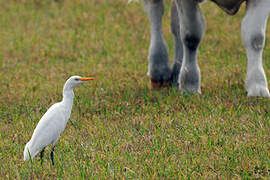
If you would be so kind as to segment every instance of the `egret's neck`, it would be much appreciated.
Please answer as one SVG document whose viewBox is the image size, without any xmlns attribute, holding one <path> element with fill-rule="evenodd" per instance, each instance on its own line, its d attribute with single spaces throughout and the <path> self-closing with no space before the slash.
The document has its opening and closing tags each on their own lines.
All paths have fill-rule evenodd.
<svg viewBox="0 0 270 180">
<path fill-rule="evenodd" d="M 63 99 L 62 101 L 66 104 L 72 105 L 70 106 L 72 107 L 74 97 L 73 86 L 72 88 L 69 84 L 65 84 L 64 88 L 63 89 Z"/>
</svg>

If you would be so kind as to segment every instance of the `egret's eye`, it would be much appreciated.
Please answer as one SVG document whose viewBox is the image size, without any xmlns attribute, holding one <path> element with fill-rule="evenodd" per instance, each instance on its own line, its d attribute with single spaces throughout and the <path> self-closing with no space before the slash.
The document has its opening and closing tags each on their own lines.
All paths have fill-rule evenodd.
<svg viewBox="0 0 270 180">
<path fill-rule="evenodd" d="M 76 82 L 77 81 L 81 80 L 79 78 L 75 78 Z"/>
</svg>

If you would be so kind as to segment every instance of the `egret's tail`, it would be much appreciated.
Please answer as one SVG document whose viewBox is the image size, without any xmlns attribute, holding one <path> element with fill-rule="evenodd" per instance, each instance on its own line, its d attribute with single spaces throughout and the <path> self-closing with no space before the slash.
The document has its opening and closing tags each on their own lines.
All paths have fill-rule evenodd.
<svg viewBox="0 0 270 180">
<path fill-rule="evenodd" d="M 29 153 L 30 155 L 30 150 L 28 146 L 29 146 L 29 142 L 28 142 L 25 147 L 24 152 L 24 161 L 26 161 L 30 159 Z"/>
</svg>

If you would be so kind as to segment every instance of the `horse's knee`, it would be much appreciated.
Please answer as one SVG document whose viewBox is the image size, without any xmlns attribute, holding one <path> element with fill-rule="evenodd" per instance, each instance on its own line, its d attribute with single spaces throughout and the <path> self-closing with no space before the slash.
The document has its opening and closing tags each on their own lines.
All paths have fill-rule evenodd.
<svg viewBox="0 0 270 180">
<path fill-rule="evenodd" d="M 187 34 L 183 36 L 183 43 L 189 50 L 194 51 L 198 48 L 199 45 L 201 40 L 200 36 L 199 36 L 195 34 Z"/>
<path fill-rule="evenodd" d="M 260 33 L 255 34 L 251 35 L 251 41 L 250 41 L 252 49 L 254 49 L 256 51 L 260 51 L 262 50 L 264 46 L 264 42 L 265 38 L 264 34 Z"/>
<path fill-rule="evenodd" d="M 251 49 L 255 51 L 259 51 L 263 50 L 264 45 L 265 41 L 265 34 L 261 32 L 257 32 L 259 31 L 257 29 L 253 29 L 253 32 L 251 28 L 250 27 L 250 31 L 246 31 L 246 28 L 248 28 L 248 26 L 243 25 L 242 30 L 242 37 L 244 46 L 248 49 Z"/>
<path fill-rule="evenodd" d="M 193 4 L 188 0 L 182 1 L 176 1 L 179 15 L 180 23 L 180 34 L 182 41 L 183 44 L 188 50 L 195 51 L 198 47 L 203 37 L 205 30 L 205 19 L 199 7 L 198 3 L 193 3 Z"/>
<path fill-rule="evenodd" d="M 246 14 L 242 21 L 242 38 L 244 46 L 249 50 L 255 51 L 262 51 L 264 46 L 265 40 L 265 33 L 268 16 L 267 8 L 264 7 L 268 5 L 267 2 L 270 5 L 269 1 L 265 0 L 267 1 L 248 1 Z"/>
</svg>

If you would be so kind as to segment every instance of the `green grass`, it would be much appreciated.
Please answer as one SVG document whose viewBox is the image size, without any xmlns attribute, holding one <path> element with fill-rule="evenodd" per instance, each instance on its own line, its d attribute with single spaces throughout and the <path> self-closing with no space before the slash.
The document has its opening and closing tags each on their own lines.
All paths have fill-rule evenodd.
<svg viewBox="0 0 270 180">
<path fill-rule="evenodd" d="M 133 3 L 128 6 L 125 0 L 110 1 L 106 0 L 71 0 L 67 1 L 33 0 L 0 0 L 0 172 L 1 179 L 54 179 L 59 178 L 80 179 L 85 178 L 112 179 L 232 179 L 269 178 L 270 161 L 269 157 L 270 147 L 270 122 L 269 99 L 259 98 L 247 98 L 244 87 L 246 68 L 246 54 L 241 42 L 240 26 L 245 7 L 234 17 L 227 16 L 212 3 L 205 3 L 202 7 L 207 19 L 207 31 L 200 49 L 199 56 L 202 78 L 202 95 L 182 95 L 176 88 L 153 90 L 149 88 L 149 80 L 147 76 L 147 57 L 150 34 L 148 21 L 140 3 Z M 70 120 L 56 147 L 55 156 L 56 165 L 52 167 L 49 157 L 49 148 L 45 149 L 45 161 L 41 167 L 38 156 L 31 162 L 23 162 L 23 150 L 26 143 L 30 138 L 37 123 L 48 107 L 62 98 L 62 87 L 66 79 L 72 75 L 94 75 L 97 79 L 75 89 L 75 102 Z M 164 31 L 171 57 L 173 53 L 173 39 L 170 33 L 169 10 L 170 3 L 168 1 L 164 18 Z M 270 78 L 270 65 L 269 24 L 264 55 L 264 66 L 269 80 Z"/>
</svg>

